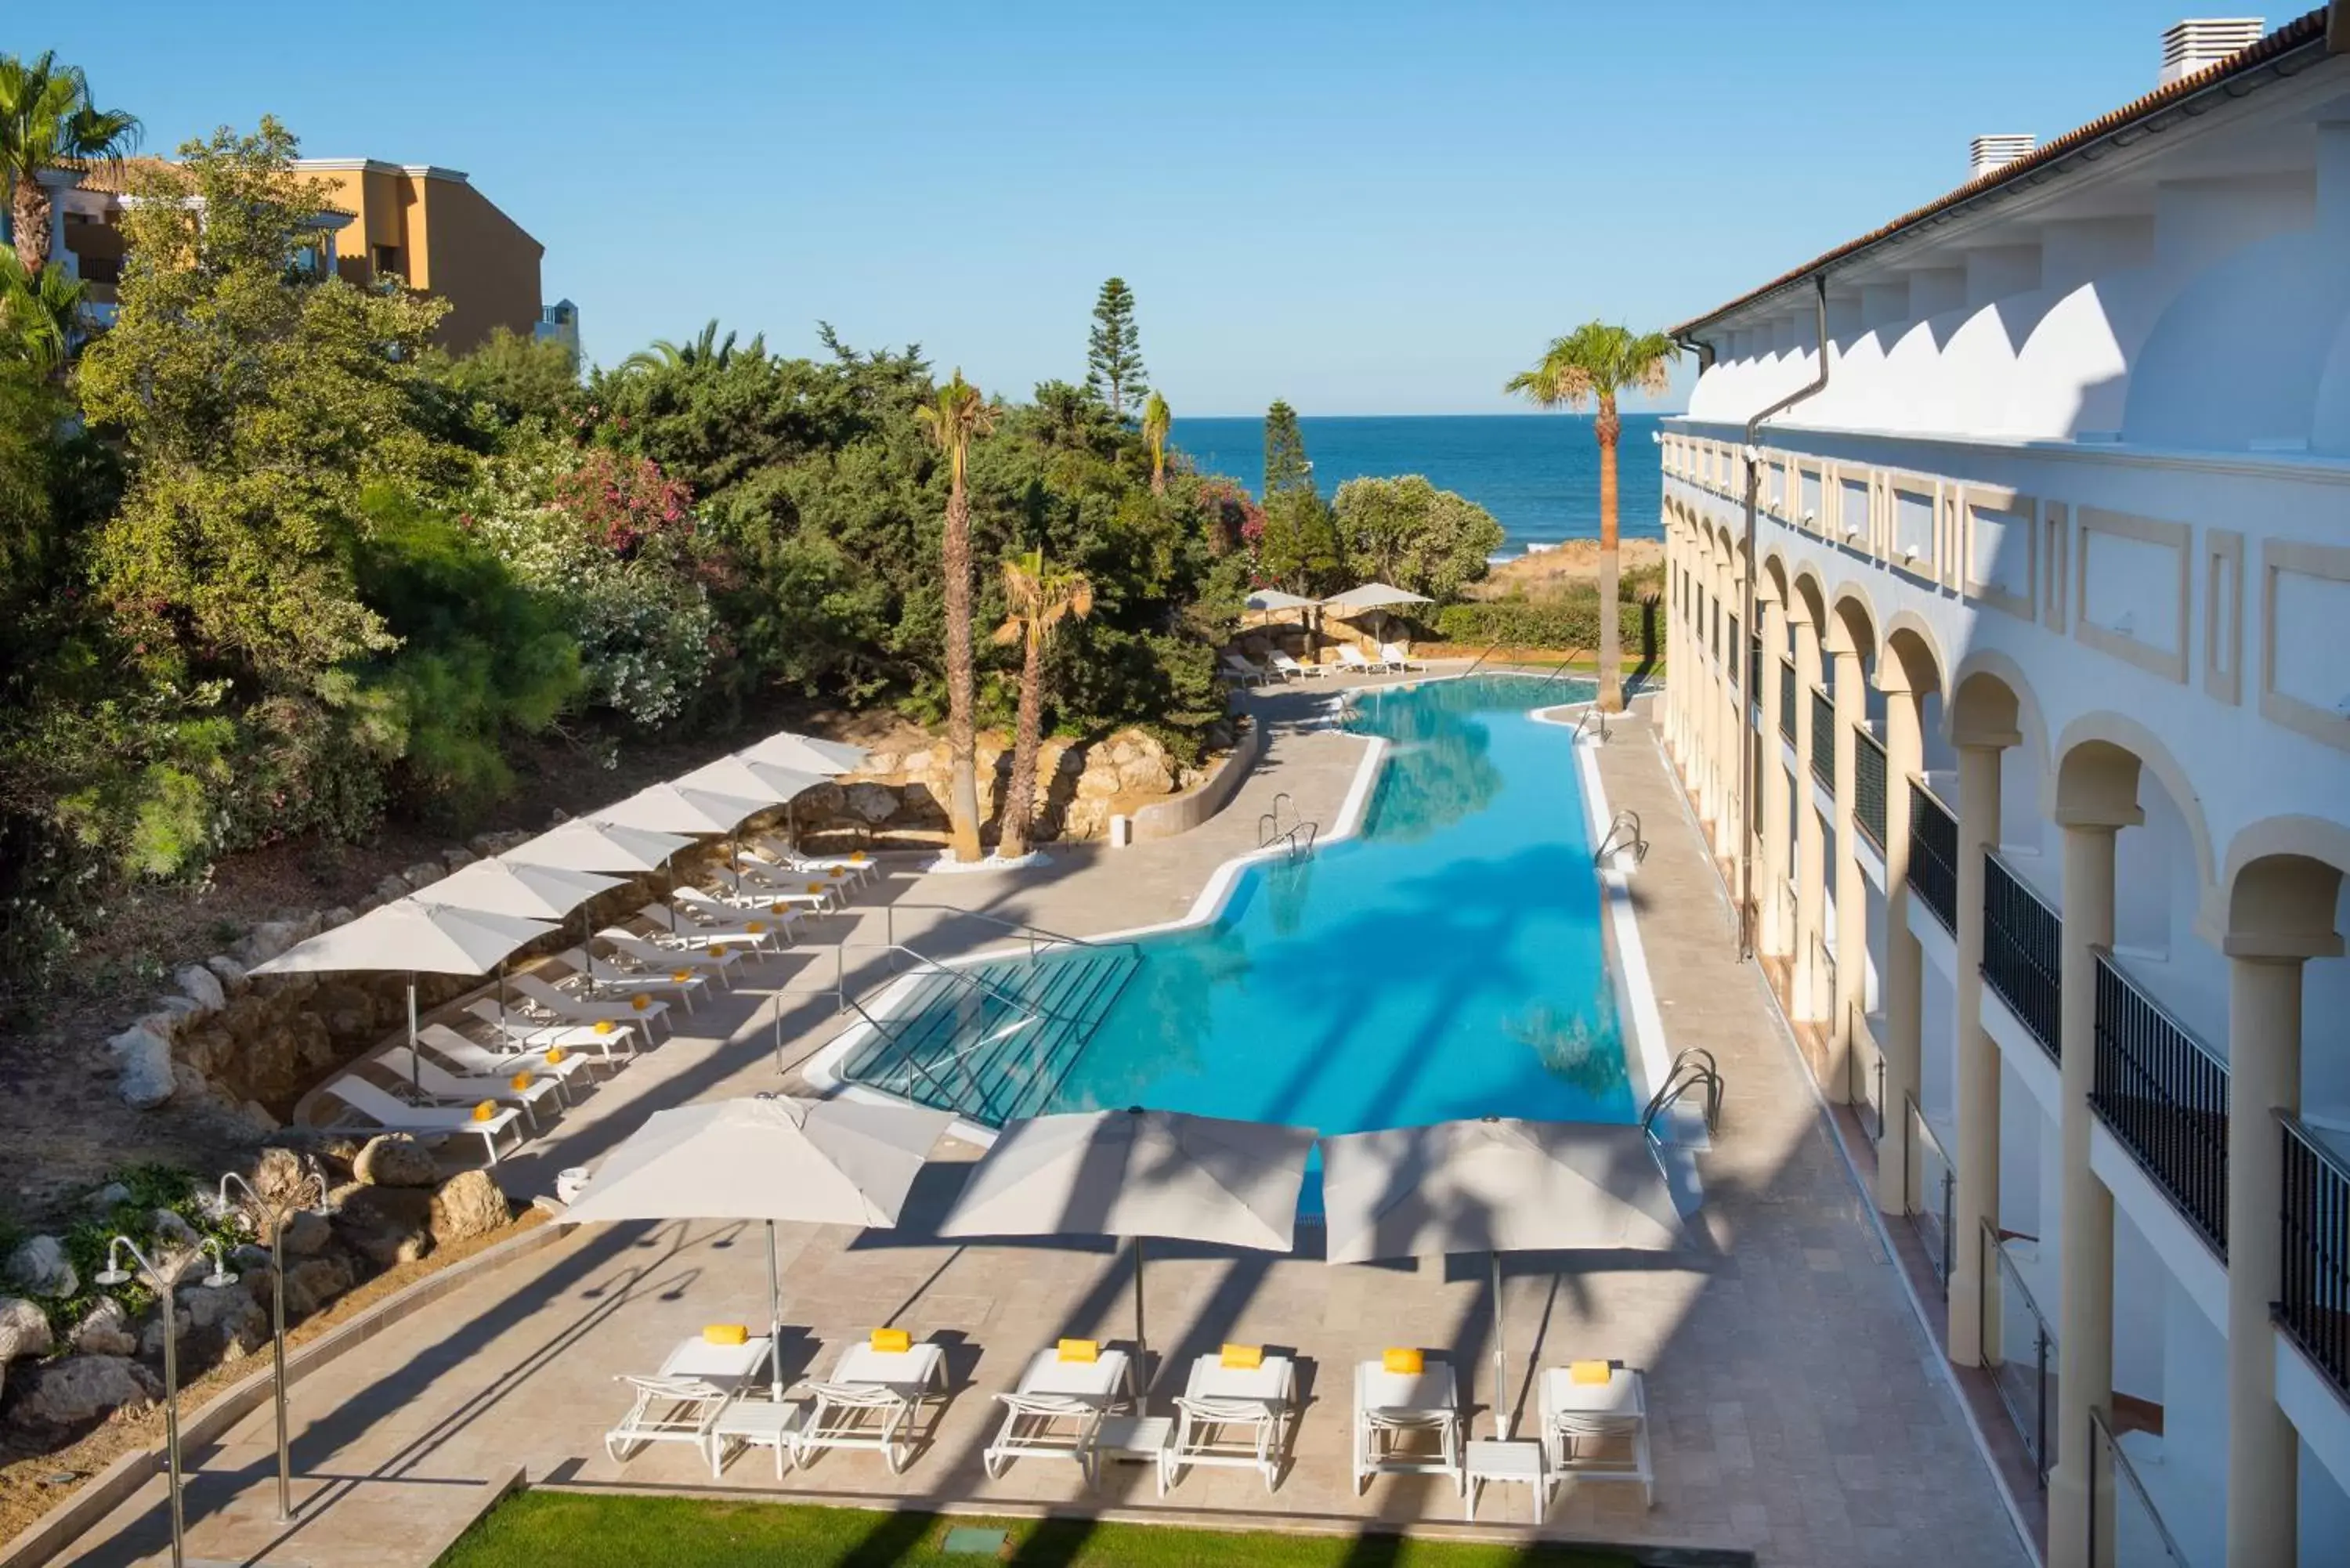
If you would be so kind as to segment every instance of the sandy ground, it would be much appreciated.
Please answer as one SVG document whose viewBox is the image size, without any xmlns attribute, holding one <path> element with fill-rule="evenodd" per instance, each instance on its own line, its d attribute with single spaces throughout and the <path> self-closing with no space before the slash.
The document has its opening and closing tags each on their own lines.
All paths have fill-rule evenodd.
<svg viewBox="0 0 2350 1568">
<path fill-rule="evenodd" d="M 1471 590 L 1472 597 L 1495 597 L 1516 594 L 1534 596 L 1565 587 L 1596 582 L 1599 567 L 1599 550 L 1596 539 L 1565 541 L 1555 549 L 1517 558 L 1495 568 L 1484 583 Z M 1623 539 L 1619 545 L 1621 569 L 1627 573 L 1661 565 L 1664 546 L 1659 539 Z"/>
</svg>

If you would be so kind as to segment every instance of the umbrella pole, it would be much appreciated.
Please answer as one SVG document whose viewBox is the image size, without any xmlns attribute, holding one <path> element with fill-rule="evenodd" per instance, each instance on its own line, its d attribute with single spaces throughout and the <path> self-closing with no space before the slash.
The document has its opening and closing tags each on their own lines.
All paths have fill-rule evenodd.
<svg viewBox="0 0 2350 1568">
<path fill-rule="evenodd" d="M 778 1402 L 783 1398 L 784 1387 L 780 1368 L 780 1277 L 775 1220 L 769 1220 L 765 1223 L 767 1257 L 770 1277 L 771 1341 L 770 1353 L 771 1397 Z"/>
<path fill-rule="evenodd" d="M 1493 1303 L 1493 1355 L 1496 1387 L 1494 1416 L 1498 1437 L 1506 1441 L 1511 1438 L 1514 1424 L 1514 1408 L 1507 1392 L 1506 1364 L 1502 1292 L 1502 1270 L 1498 1248 L 1491 1253 Z"/>
<path fill-rule="evenodd" d="M 1145 1240 L 1139 1235 L 1132 1239 L 1135 1262 L 1135 1311 L 1138 1373 L 1143 1387 L 1149 1387 L 1149 1375 L 1144 1314 L 1144 1287 Z"/>
<path fill-rule="evenodd" d="M 417 1058 L 418 1040 L 418 1023 L 415 975 L 412 971 L 408 976 L 407 997 L 408 1044 L 411 1078 L 411 1089 L 421 1094 L 421 1066 Z"/>
</svg>

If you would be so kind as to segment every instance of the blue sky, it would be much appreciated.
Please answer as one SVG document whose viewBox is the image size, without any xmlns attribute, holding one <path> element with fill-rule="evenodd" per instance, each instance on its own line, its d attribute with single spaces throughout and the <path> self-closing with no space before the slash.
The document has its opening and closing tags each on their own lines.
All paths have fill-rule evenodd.
<svg viewBox="0 0 2350 1568">
<path fill-rule="evenodd" d="M 1502 411 L 1501 384 L 1553 335 L 1593 316 L 1658 327 L 1699 312 L 1958 184 L 1975 132 L 2060 133 L 2153 87 L 2160 28 L 2186 12 L 2179 0 L 1978 0 L 1962 7 L 1799 0 L 1641 4 L 1075 5 L 507 3 L 286 9 L 129 1 L 41 10 L 36 38 L 19 21 L 0 48 L 55 48 L 89 71 L 99 100 L 145 119 L 149 151 L 272 111 L 316 154 L 458 167 L 546 245 L 545 290 L 580 304 L 590 358 L 609 363 L 655 337 L 685 337 L 712 316 L 791 352 L 813 351 L 819 319 L 858 346 L 919 341 L 936 363 L 1015 396 L 1047 376 L 1081 377 L 1087 315 L 1100 279 L 1118 273 L 1137 290 L 1147 363 L 1180 416 L 1254 413 L 1278 395 L 1309 414 Z"/>
</svg>

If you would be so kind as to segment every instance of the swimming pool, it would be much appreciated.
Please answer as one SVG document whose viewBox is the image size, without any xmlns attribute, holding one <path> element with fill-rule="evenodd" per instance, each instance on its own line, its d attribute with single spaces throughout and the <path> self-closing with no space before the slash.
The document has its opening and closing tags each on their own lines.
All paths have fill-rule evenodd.
<svg viewBox="0 0 2350 1568">
<path fill-rule="evenodd" d="M 1254 861 L 1242 869 L 1212 921 L 1111 944 L 972 966 L 979 986 L 910 986 L 890 1016 L 895 1037 L 869 1035 L 845 1056 L 847 1079 L 935 1104 L 986 1100 L 984 1119 L 1131 1105 L 1305 1126 L 1329 1135 L 1497 1113 L 1549 1120 L 1637 1121 L 1640 1108 L 1607 959 L 1603 892 L 1596 871 L 1572 733 L 1530 715 L 1528 679 L 1492 675 L 1363 692 L 1353 727 L 1388 741 L 1361 833 L 1297 857 Z M 1590 684 L 1557 682 L 1541 693 L 1546 702 L 1587 701 Z M 1022 1023 L 1021 1002 L 1048 1022 Z"/>
</svg>

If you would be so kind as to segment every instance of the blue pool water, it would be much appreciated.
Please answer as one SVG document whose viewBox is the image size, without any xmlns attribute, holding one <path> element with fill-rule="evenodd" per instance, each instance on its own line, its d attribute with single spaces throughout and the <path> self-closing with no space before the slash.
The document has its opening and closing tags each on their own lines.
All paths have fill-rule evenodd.
<svg viewBox="0 0 2350 1568">
<path fill-rule="evenodd" d="M 1362 834 L 1292 862 L 1251 865 L 1211 925 L 1138 938 L 1139 961 L 1103 990 L 1106 1011 L 1087 1043 L 1046 1066 L 1005 1049 L 992 1058 L 1011 1115 L 1138 1106 L 1347 1132 L 1493 1114 L 1562 1120 L 1635 1121 L 1638 1114 L 1603 955 L 1602 911 L 1569 731 L 1529 717 L 1530 680 L 1480 676 L 1364 695 L 1357 728 L 1390 739 Z M 1075 1010 L 1090 954 L 982 967 L 997 984 L 1045 986 L 1059 964 Z M 1589 685 L 1557 682 L 1542 694 L 1546 701 L 1587 701 Z M 871 1083 L 891 1076 L 851 1067 Z"/>
</svg>

